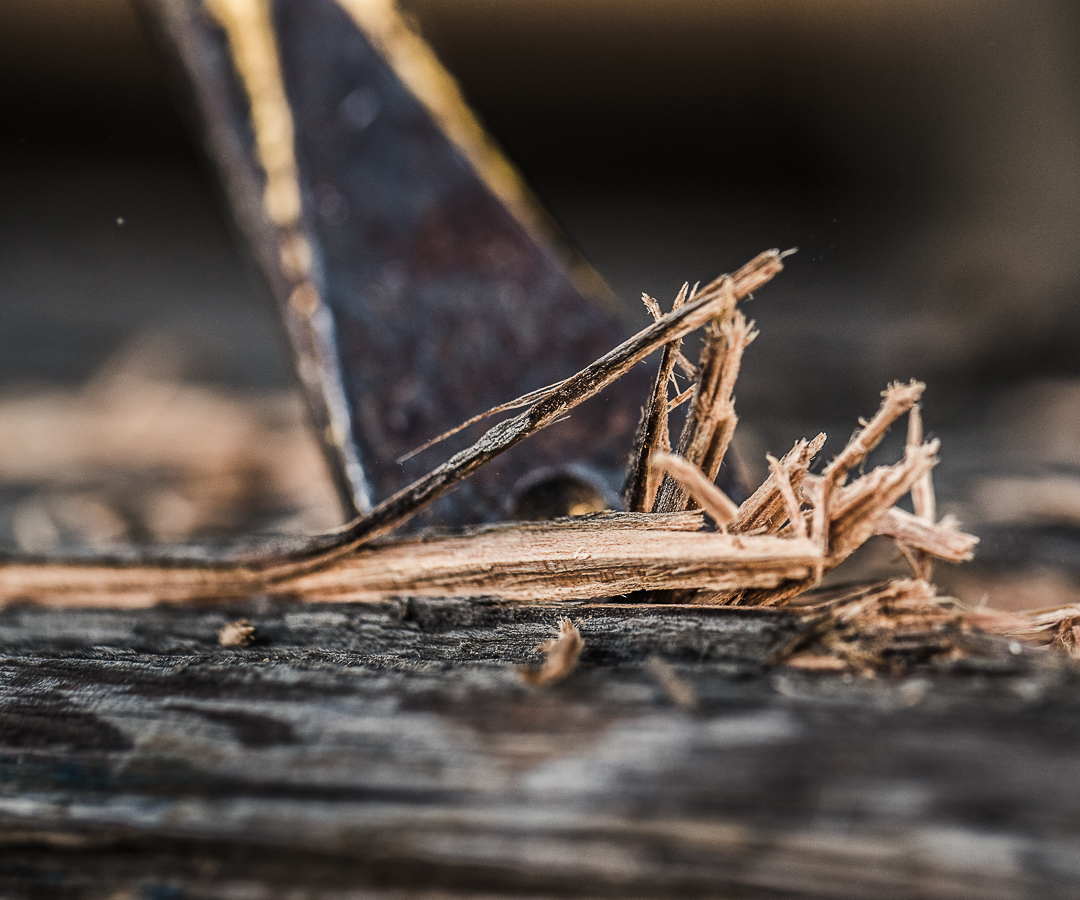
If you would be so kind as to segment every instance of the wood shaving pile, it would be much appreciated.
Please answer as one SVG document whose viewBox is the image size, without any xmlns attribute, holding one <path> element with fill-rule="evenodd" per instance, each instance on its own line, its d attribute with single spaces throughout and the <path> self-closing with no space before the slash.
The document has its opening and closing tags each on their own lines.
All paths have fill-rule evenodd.
<svg viewBox="0 0 1080 900">
<path fill-rule="evenodd" d="M 931 472 L 938 460 L 939 442 L 923 440 L 919 403 L 925 386 L 917 382 L 889 385 L 878 410 L 818 474 L 809 472 L 826 436 L 800 441 L 781 459 L 768 457 L 769 475 L 744 503 L 737 504 L 714 483 L 737 426 L 734 391 L 745 349 L 758 335 L 736 304 L 781 271 L 783 254 L 768 250 L 736 272 L 698 290 L 683 286 L 667 315 L 651 297 L 644 300 L 655 322 L 572 377 L 503 405 L 488 414 L 525 410 L 493 426 L 479 440 L 347 526 L 293 549 L 258 553 L 239 562 L 0 561 L 0 602 L 29 600 L 55 606 L 88 605 L 138 607 L 165 601 L 226 601 L 262 593 L 308 601 L 367 601 L 399 596 L 495 595 L 509 600 L 606 599 L 629 596 L 649 602 L 770 607 L 799 603 L 809 618 L 803 640 L 781 654 L 788 664 L 813 669 L 887 670 L 900 647 L 936 655 L 964 652 L 955 635 L 983 630 L 1074 651 L 1080 637 L 1080 611 L 1073 607 L 1026 616 L 967 609 L 954 600 L 938 597 L 930 582 L 933 560 L 960 562 L 971 558 L 977 539 L 936 514 Z M 589 399 L 657 350 L 662 357 L 632 450 L 623 496 L 625 511 L 537 523 L 507 523 L 451 534 L 394 538 L 394 529 L 473 472 Z M 911 564 L 913 576 L 838 599 L 797 600 L 875 534 L 891 537 Z M 549 657 L 541 670 L 526 676 L 535 683 L 552 683 L 571 671 L 584 644 L 578 631 L 566 619 L 557 638 L 542 647 Z M 902 459 L 858 474 L 889 428 L 906 415 L 908 439 Z M 698 360 L 690 361 L 682 351 L 682 339 L 700 328 L 705 332 Z M 672 443 L 672 412 L 688 406 L 677 443 Z M 913 513 L 895 506 L 910 493 Z"/>
</svg>

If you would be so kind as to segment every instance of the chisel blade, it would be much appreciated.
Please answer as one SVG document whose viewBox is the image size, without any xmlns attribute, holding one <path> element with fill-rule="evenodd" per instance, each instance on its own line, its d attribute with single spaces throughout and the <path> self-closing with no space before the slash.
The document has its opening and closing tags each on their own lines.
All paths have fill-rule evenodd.
<svg viewBox="0 0 1080 900">
<path fill-rule="evenodd" d="M 476 438 L 478 425 L 402 463 L 399 457 L 474 414 L 571 375 L 631 333 L 625 315 L 598 278 L 568 247 L 482 130 L 430 50 L 385 0 L 143 0 L 174 61 L 237 224 L 283 317 L 298 373 L 345 502 L 361 513 Z M 641 366 L 606 392 L 480 471 L 418 518 L 417 524 L 458 525 L 516 517 L 578 512 L 615 502 L 642 403 L 649 390 L 649 373 Z"/>
</svg>

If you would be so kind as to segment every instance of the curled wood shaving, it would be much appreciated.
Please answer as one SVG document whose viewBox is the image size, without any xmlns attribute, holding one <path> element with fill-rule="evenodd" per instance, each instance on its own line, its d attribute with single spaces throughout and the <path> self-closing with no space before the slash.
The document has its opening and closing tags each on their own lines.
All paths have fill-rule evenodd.
<svg viewBox="0 0 1080 900">
<path fill-rule="evenodd" d="M 534 648 L 538 652 L 544 652 L 546 659 L 539 669 L 524 669 L 519 673 L 523 681 L 534 686 L 547 686 L 563 680 L 575 669 L 584 646 L 584 641 L 578 629 L 569 618 L 563 618 L 558 623 L 558 634 Z"/>
</svg>

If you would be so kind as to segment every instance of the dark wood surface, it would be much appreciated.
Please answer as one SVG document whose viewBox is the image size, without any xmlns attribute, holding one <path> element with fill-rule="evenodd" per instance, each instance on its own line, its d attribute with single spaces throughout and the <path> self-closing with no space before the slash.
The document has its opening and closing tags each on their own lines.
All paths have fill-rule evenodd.
<svg viewBox="0 0 1080 900">
<path fill-rule="evenodd" d="M 133 613 L 7 608 L 0 618 L 0 897 L 335 898 L 399 896 L 952 898 L 1075 897 L 1080 869 L 1080 711 L 1077 669 L 1060 657 L 979 638 L 963 660 L 911 667 L 907 676 L 889 680 L 806 673 L 765 662 L 802 627 L 794 612 L 604 605 L 509 605 L 490 600 L 406 600 L 378 605 L 288 605 L 260 597 L 233 609 L 161 608 Z M 569 613 L 587 641 L 579 668 L 560 685 L 538 690 L 521 682 L 519 667 L 540 661 L 533 649 Z M 677 707 L 656 676 L 656 656 L 697 692 L 697 709 Z M 256 624 L 256 642 L 245 648 L 219 647 L 217 630 L 242 615 Z"/>
</svg>

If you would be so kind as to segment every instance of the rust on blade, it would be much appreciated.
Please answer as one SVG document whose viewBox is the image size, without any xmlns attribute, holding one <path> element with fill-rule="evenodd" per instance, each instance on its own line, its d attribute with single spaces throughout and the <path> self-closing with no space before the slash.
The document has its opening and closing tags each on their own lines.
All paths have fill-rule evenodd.
<svg viewBox="0 0 1080 900">
<path fill-rule="evenodd" d="M 588 266 L 559 251 L 560 241 L 532 197 L 465 107 L 451 78 L 386 0 L 143 0 L 179 67 L 238 224 L 283 315 L 301 381 L 343 494 L 358 513 L 367 509 L 472 440 L 466 433 L 401 464 L 397 459 L 447 428 L 497 404 L 572 374 L 616 344 L 629 332 L 616 305 Z M 416 524 L 462 525 L 529 514 L 530 504 L 544 506 L 546 485 L 579 507 L 614 502 L 649 378 L 644 366 L 562 422 L 509 452 L 498 466 L 487 467 L 437 503 Z"/>
</svg>

